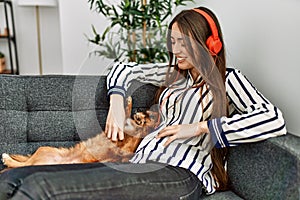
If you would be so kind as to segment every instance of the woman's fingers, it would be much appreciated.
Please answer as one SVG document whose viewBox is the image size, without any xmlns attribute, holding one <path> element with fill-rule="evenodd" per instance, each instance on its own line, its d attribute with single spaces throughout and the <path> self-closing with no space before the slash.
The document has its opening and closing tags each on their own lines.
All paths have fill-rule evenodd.
<svg viewBox="0 0 300 200">
<path fill-rule="evenodd" d="M 191 124 L 172 125 L 164 128 L 164 129 L 160 131 L 156 137 L 157 138 L 162 138 L 167 137 L 167 141 L 165 142 L 164 146 L 167 146 L 176 139 L 189 138 L 193 137 L 198 136 L 206 132 L 208 128 L 207 127 L 207 122 L 205 121 L 198 123 L 198 122 Z"/>
<path fill-rule="evenodd" d="M 116 127 L 115 126 L 112 132 L 111 140 L 113 141 L 117 141 L 117 139 L 118 131 Z"/>
<path fill-rule="evenodd" d="M 119 131 L 118 134 L 119 140 L 124 140 L 124 134 L 123 130 L 121 131 Z"/>
<path fill-rule="evenodd" d="M 106 123 L 105 129 L 105 133 L 107 137 L 107 138 L 111 138 L 111 134 L 110 127 L 108 123 Z"/>
<path fill-rule="evenodd" d="M 122 127 L 120 127 L 114 124 L 111 124 L 107 123 L 106 126 L 106 130 L 105 132 L 108 139 L 109 137 L 112 141 L 123 140 L 124 138 L 124 133 Z"/>
<path fill-rule="evenodd" d="M 168 146 L 170 143 L 177 139 L 177 134 L 179 130 L 179 126 L 175 125 L 171 126 L 169 126 L 165 128 L 159 133 L 158 134 L 156 137 L 157 138 L 161 138 L 168 137 L 167 141 L 163 144 L 164 147 Z"/>
<path fill-rule="evenodd" d="M 111 140 L 114 141 L 123 140 L 124 138 L 124 133 L 122 129 L 117 127 L 115 127 L 114 132 L 113 130 Z"/>
<path fill-rule="evenodd" d="M 161 131 L 160 131 L 156 137 L 158 138 L 162 138 L 168 136 L 170 136 L 176 134 L 179 130 L 179 126 L 177 125 L 172 125 L 174 126 L 169 126 L 165 128 Z"/>
<path fill-rule="evenodd" d="M 174 136 L 170 136 L 166 142 L 165 142 L 163 146 L 166 147 L 167 146 L 172 142 L 177 139 L 176 136 L 177 135 L 172 135 Z"/>
</svg>

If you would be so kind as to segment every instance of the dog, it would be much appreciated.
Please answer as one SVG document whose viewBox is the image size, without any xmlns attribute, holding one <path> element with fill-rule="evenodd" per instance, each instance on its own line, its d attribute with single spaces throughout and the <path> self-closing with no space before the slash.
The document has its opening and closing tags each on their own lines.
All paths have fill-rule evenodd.
<svg viewBox="0 0 300 200">
<path fill-rule="evenodd" d="M 139 112 L 135 113 L 132 118 L 130 118 L 132 107 L 132 98 L 128 96 L 125 111 L 126 121 L 124 129 L 124 140 L 114 142 L 107 138 L 104 132 L 100 133 L 93 137 L 78 143 L 74 146 L 69 148 L 45 146 L 40 147 L 31 155 L 24 155 L 14 154 L 10 155 L 6 153 L 2 153 L 2 163 L 7 166 L 8 169 L 12 168 L 35 165 L 44 165 L 65 164 L 80 163 L 103 162 L 128 162 L 132 156 L 143 137 L 144 137 L 157 126 L 158 113 L 153 111 Z"/>
</svg>

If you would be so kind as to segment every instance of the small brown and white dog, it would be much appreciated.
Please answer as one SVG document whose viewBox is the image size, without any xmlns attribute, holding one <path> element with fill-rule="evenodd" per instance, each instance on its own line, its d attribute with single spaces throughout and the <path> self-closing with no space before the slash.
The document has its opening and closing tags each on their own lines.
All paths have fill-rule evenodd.
<svg viewBox="0 0 300 200">
<path fill-rule="evenodd" d="M 73 147 L 67 148 L 60 148 L 45 146 L 40 147 L 31 155 L 22 155 L 14 154 L 10 155 L 6 153 L 2 153 L 2 158 L 3 164 L 9 168 L 13 168 L 34 165 L 41 165 L 64 164 L 79 163 L 102 162 L 127 162 L 132 156 L 137 147 L 143 138 L 157 125 L 158 113 L 152 111 L 142 112 L 138 112 L 133 115 L 133 119 L 130 117 L 132 109 L 132 100 L 130 96 L 127 100 L 126 111 L 126 123 L 124 129 L 124 140 L 120 141 L 114 142 L 107 138 L 104 132 L 98 134 L 94 137 L 78 143 Z"/>
</svg>

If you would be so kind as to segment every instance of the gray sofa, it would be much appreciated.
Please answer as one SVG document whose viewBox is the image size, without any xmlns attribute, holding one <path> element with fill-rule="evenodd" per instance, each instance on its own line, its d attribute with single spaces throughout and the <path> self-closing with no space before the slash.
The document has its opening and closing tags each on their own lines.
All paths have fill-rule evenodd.
<svg viewBox="0 0 300 200">
<path fill-rule="evenodd" d="M 62 75 L 28 76 L 0 75 L 0 152 L 28 154 L 33 152 L 38 147 L 43 145 L 62 146 L 70 146 L 81 140 L 88 138 L 100 132 L 104 129 L 108 107 L 106 84 L 106 76 L 78 76 Z M 220 200 L 245 199 L 266 200 L 299 199 L 300 185 L 300 138 L 288 134 L 284 136 L 275 138 L 262 142 L 238 146 L 230 149 L 230 154 L 228 164 L 228 170 L 232 183 L 232 191 L 220 192 L 204 198 Z M 157 89 L 151 85 L 145 85 L 135 82 L 129 92 L 133 99 L 133 112 L 145 110 L 152 106 L 153 102 L 151 98 Z M 0 168 L 4 167 L 1 162 Z"/>
</svg>

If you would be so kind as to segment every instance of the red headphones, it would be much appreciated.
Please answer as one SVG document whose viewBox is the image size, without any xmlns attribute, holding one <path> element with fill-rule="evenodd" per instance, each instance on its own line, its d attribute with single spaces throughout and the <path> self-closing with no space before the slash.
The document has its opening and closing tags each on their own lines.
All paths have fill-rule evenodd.
<svg viewBox="0 0 300 200">
<path fill-rule="evenodd" d="M 215 56 L 216 55 L 221 51 L 222 47 L 222 43 L 220 39 L 219 39 L 217 26 L 216 25 L 214 21 L 211 16 L 204 11 L 199 9 L 191 9 L 202 15 L 207 21 L 209 25 L 212 32 L 212 35 L 208 37 L 207 41 L 206 39 L 206 44 L 211 54 L 211 55 Z"/>
</svg>

